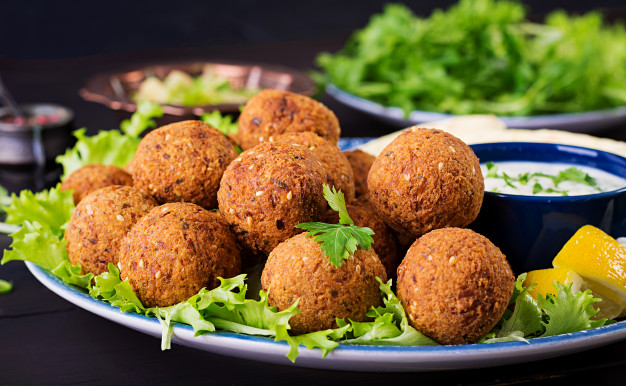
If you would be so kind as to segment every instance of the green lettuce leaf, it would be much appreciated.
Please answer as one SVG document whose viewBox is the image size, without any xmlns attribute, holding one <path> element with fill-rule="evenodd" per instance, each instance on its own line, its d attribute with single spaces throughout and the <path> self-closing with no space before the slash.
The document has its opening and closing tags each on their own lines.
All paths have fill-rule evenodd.
<svg viewBox="0 0 626 386">
<path fill-rule="evenodd" d="M 550 336 L 580 331 L 605 325 L 613 321 L 603 319 L 594 320 L 591 318 L 599 312 L 593 308 L 592 304 L 601 300 L 591 295 L 591 290 L 573 292 L 570 284 L 566 286 L 556 281 L 552 284 L 557 290 L 557 296 L 549 294 L 544 298 L 540 294 L 536 300 L 528 293 L 535 287 L 534 283 L 528 286 L 522 286 L 527 276 L 525 272 L 517 278 L 510 304 L 514 304 L 513 311 L 507 310 L 495 328 L 488 334 L 479 340 L 480 343 L 489 343 L 518 340 L 525 341 L 530 338 Z"/>
<path fill-rule="evenodd" d="M 64 239 L 58 236 L 58 232 L 53 232 L 51 228 L 43 226 L 37 222 L 32 222 L 25 220 L 21 227 L 16 233 L 11 234 L 13 241 L 9 250 L 5 250 L 0 264 L 5 264 L 10 261 L 29 261 L 47 270 L 52 270 L 68 259 L 66 249 L 66 243 Z"/>
<path fill-rule="evenodd" d="M 94 277 L 93 273 L 81 274 L 81 269 L 82 269 L 80 265 L 72 265 L 68 260 L 64 260 L 66 261 L 61 262 L 58 266 L 51 270 L 52 273 L 67 283 L 77 286 L 84 289 L 89 289 L 91 285 L 91 281 Z"/>
<path fill-rule="evenodd" d="M 218 129 L 225 135 L 233 134 L 237 133 L 238 129 L 238 122 L 233 120 L 233 116 L 229 115 L 222 115 L 219 110 L 214 110 L 211 112 L 205 113 L 201 116 L 201 120 L 210 125 Z"/>
<path fill-rule="evenodd" d="M 7 189 L 2 186 L 0 186 L 0 213 L 6 210 L 5 209 L 4 207 L 10 205 L 11 201 L 11 199 Z"/>
<path fill-rule="evenodd" d="M 149 128 L 155 128 L 157 125 L 153 118 L 158 118 L 163 116 L 163 109 L 159 104 L 148 101 L 142 101 L 138 103 L 137 111 L 131 115 L 130 119 L 124 120 L 120 126 L 123 132 L 130 137 L 138 138 L 143 132 Z"/>
<path fill-rule="evenodd" d="M 7 214 L 6 221 L 8 224 L 20 225 L 27 221 L 32 223 L 36 221 L 40 225 L 47 228 L 59 237 L 63 235 L 64 225 L 69 221 L 75 206 L 72 197 L 72 192 L 60 190 L 60 184 L 56 187 L 36 193 L 26 190 L 22 191 L 19 196 L 12 194 L 10 204 L 4 208 Z"/>
<path fill-rule="evenodd" d="M 481 343 L 491 343 L 509 341 L 523 341 L 528 342 L 526 337 L 532 337 L 544 331 L 543 320 L 543 312 L 535 300 L 529 293 L 536 285 L 522 286 L 528 274 L 524 273 L 519 275 L 515 283 L 514 291 L 509 304 L 515 304 L 513 311 L 507 310 L 494 330 L 489 334 L 478 341 Z"/>
<path fill-rule="evenodd" d="M 113 165 L 119 167 L 123 167 L 129 163 L 133 158 L 140 140 L 139 138 L 126 135 L 117 130 L 101 131 L 97 134 L 93 136 L 86 136 L 84 128 L 74 131 L 77 142 L 74 148 L 67 150 L 65 154 L 57 156 L 56 161 L 63 166 L 64 172 L 61 178 L 63 180 L 73 172 L 83 166 L 90 164 L 94 164 Z"/>
<path fill-rule="evenodd" d="M 291 362 L 295 362 L 298 355 L 298 347 L 302 345 L 308 349 L 317 348 L 322 351 L 322 357 L 326 357 L 328 353 L 338 346 L 340 344 L 336 341 L 340 339 L 351 329 L 350 324 L 336 329 L 330 329 L 292 336 L 288 334 L 287 329 L 285 325 L 277 326 L 277 332 L 276 341 L 286 341 L 289 342 L 290 350 L 286 356 Z"/>
<path fill-rule="evenodd" d="M 367 315 L 376 319 L 371 322 L 351 322 L 353 326 L 352 333 L 354 337 L 341 341 L 344 344 L 390 345 L 410 346 L 417 345 L 437 345 L 437 343 L 410 326 L 408 318 L 402 306 L 400 301 L 391 289 L 392 279 L 384 284 L 381 279 L 376 277 L 380 284 L 380 289 L 383 296 L 383 306 L 377 308 L 373 308 Z M 338 325 L 341 326 L 346 322 L 338 320 Z"/>
<path fill-rule="evenodd" d="M 515 307 L 510 318 L 504 322 L 498 335 L 501 337 L 509 334 L 513 332 L 520 331 L 524 337 L 529 336 L 533 336 L 543 330 L 542 323 L 542 310 L 535 300 L 529 292 L 534 288 L 534 284 L 524 288 L 523 283 L 527 274 L 522 274 L 517 279 L 515 285 L 515 289 L 517 293 L 515 300 Z"/>
<path fill-rule="evenodd" d="M 85 165 L 92 164 L 114 165 L 121 168 L 127 165 L 133 158 L 140 140 L 139 136 L 144 130 L 157 125 L 151 118 L 163 116 L 163 112 L 160 105 L 145 101 L 140 103 L 137 111 L 127 120 L 121 123 L 122 132 L 115 130 L 101 131 L 92 136 L 86 136 L 84 128 L 74 131 L 77 141 L 74 148 L 67 150 L 65 154 L 57 156 L 56 161 L 62 165 L 64 170 L 62 180 L 74 171 Z"/>
<path fill-rule="evenodd" d="M 608 321 L 604 318 L 597 320 L 590 319 L 599 312 L 591 306 L 592 304 L 601 300 L 593 297 L 591 290 L 579 291 L 574 293 L 571 289 L 572 283 L 566 286 L 555 281 L 554 285 L 558 292 L 557 297 L 551 294 L 547 294 L 546 299 L 539 295 L 537 301 L 547 315 L 547 320 L 544 324 L 545 328 L 545 332 L 540 336 L 550 336 L 580 331 L 601 326 Z"/>
</svg>

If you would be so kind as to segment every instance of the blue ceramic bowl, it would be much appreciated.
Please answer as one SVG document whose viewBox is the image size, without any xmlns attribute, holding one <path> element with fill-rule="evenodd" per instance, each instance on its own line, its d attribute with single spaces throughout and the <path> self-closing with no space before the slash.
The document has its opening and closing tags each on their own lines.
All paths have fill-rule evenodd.
<svg viewBox="0 0 626 386">
<path fill-rule="evenodd" d="M 507 257 L 516 275 L 532 270 L 552 267 L 552 260 L 570 237 L 583 225 L 589 224 L 597 227 L 614 237 L 626 236 L 626 187 L 613 191 L 577 196 L 530 196 L 485 192 L 483 204 L 478 217 L 470 227 L 491 240 Z M 603 151 L 573 146 L 541 143 L 485 143 L 471 146 L 481 163 L 503 161 L 530 161 L 564 163 L 593 167 L 618 176 L 626 176 L 626 158 Z"/>
</svg>

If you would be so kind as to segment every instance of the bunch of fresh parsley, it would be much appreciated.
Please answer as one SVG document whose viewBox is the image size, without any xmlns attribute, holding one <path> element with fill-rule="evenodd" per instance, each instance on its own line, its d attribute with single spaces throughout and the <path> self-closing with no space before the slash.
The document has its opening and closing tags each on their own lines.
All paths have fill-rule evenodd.
<svg viewBox="0 0 626 386">
<path fill-rule="evenodd" d="M 349 93 L 388 106 L 399 106 L 407 113 L 417 110 L 456 114 L 489 113 L 504 116 L 524 116 L 608 109 L 626 104 L 626 31 L 623 25 L 604 25 L 600 12 L 593 12 L 580 16 L 570 16 L 561 10 L 549 14 L 542 25 L 526 21 L 526 10 L 520 2 L 501 0 L 462 0 L 447 10 L 436 10 L 427 18 L 416 17 L 404 4 L 388 4 L 383 13 L 373 16 L 368 25 L 351 36 L 342 50 L 334 54 L 321 53 L 316 61 L 325 74 L 317 79 L 322 84 L 328 82 Z"/>
</svg>

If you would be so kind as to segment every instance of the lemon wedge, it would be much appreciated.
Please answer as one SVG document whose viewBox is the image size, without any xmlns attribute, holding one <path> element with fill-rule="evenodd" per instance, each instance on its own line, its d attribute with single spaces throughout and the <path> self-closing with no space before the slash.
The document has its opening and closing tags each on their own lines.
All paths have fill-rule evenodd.
<svg viewBox="0 0 626 386">
<path fill-rule="evenodd" d="M 583 278 L 584 282 L 580 289 L 590 288 L 594 295 L 603 299 L 603 302 L 595 304 L 605 314 L 610 307 L 612 315 L 619 310 L 618 316 L 623 313 L 623 309 L 626 305 L 626 248 L 616 240 L 598 228 L 588 225 L 579 229 L 565 245 L 553 260 L 553 267 L 561 268 L 574 271 Z"/>
<path fill-rule="evenodd" d="M 557 297 L 557 290 L 552 283 L 556 281 L 566 285 L 572 284 L 572 291 L 576 292 L 580 290 L 584 280 L 575 272 L 569 269 L 563 268 L 551 268 L 549 269 L 544 269 L 531 271 L 527 273 L 527 276 L 523 284 L 525 286 L 535 283 L 536 287 L 528 293 L 536 299 L 538 294 L 541 294 L 544 298 L 547 294 L 551 294 Z"/>
<path fill-rule="evenodd" d="M 557 290 L 553 283 L 556 281 L 566 285 L 572 284 L 572 292 L 583 291 L 591 289 L 593 297 L 598 298 L 602 300 L 593 304 L 593 307 L 600 311 L 591 318 L 596 320 L 602 318 L 613 319 L 619 316 L 624 312 L 625 308 L 604 297 L 597 292 L 592 284 L 582 279 L 582 277 L 572 270 L 564 268 L 552 268 L 548 269 L 537 270 L 528 272 L 525 280 L 523 284 L 525 286 L 535 283 L 536 287 L 528 293 L 536 299 L 539 293 L 545 298 L 548 293 L 557 296 Z"/>
</svg>

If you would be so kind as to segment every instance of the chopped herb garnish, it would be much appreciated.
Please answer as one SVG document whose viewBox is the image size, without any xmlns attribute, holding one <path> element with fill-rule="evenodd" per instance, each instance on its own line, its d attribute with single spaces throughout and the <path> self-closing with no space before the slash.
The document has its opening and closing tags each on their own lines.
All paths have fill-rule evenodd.
<svg viewBox="0 0 626 386">
<path fill-rule="evenodd" d="M 585 184 L 592 187 L 596 187 L 598 190 L 596 180 L 587 173 L 585 173 L 581 170 L 575 167 L 572 167 L 560 172 L 554 181 L 556 187 L 560 182 L 568 180 L 574 181 Z"/>
<path fill-rule="evenodd" d="M 518 178 L 518 182 L 523 185 L 525 185 L 529 182 L 530 178 L 530 174 L 528 173 L 522 173 L 524 174 L 520 174 Z"/>
<path fill-rule="evenodd" d="M 485 178 L 499 178 L 503 180 L 506 185 L 514 189 L 520 188 L 515 184 L 524 185 L 532 184 L 532 194 L 549 193 L 556 193 L 565 196 L 569 195 L 567 190 L 556 189 L 560 183 L 567 181 L 571 181 L 583 184 L 594 188 L 598 191 L 602 191 L 597 185 L 596 180 L 587 173 L 576 167 L 571 167 L 559 172 L 558 175 L 552 175 L 541 172 L 529 173 L 521 173 L 516 176 L 511 176 L 504 172 L 500 173 L 497 166 L 492 162 L 485 163 L 487 170 Z M 552 181 L 555 187 L 546 187 L 539 182 L 538 178 L 546 178 Z M 497 192 L 495 189 L 491 192 Z"/>
<path fill-rule="evenodd" d="M 486 177 L 491 177 L 496 178 L 498 177 L 497 173 L 497 169 L 498 169 L 493 162 L 490 161 L 485 164 L 487 168 L 488 173 L 487 173 Z"/>
<path fill-rule="evenodd" d="M 305 236 L 312 237 L 315 242 L 321 242 L 321 248 L 334 266 L 339 267 L 343 264 L 343 260 L 348 258 L 351 253 L 354 253 L 359 246 L 365 250 L 369 250 L 373 240 L 371 236 L 375 233 L 369 228 L 355 226 L 347 211 L 344 195 L 341 190 L 337 191 L 333 186 L 332 190 L 328 185 L 324 184 L 324 196 L 328 202 L 331 208 L 339 213 L 339 224 L 330 224 L 318 222 L 299 223 L 296 227 L 310 231 Z"/>
</svg>

